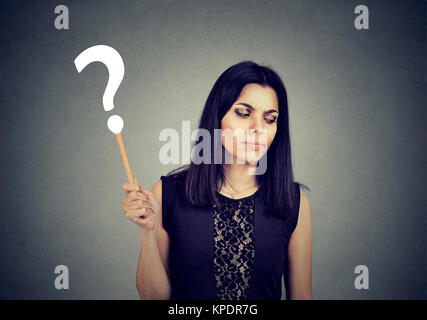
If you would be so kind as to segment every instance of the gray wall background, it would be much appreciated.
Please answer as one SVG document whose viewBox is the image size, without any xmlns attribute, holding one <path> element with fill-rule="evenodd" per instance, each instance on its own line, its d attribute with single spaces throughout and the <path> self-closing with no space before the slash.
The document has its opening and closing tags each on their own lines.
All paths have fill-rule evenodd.
<svg viewBox="0 0 427 320">
<path fill-rule="evenodd" d="M 318 299 L 422 299 L 426 298 L 426 52 L 426 6 L 424 1 L 204 1 L 2 1 L 0 11 L 1 105 L 1 134 L 0 299 L 136 299 L 135 274 L 140 245 L 139 229 L 126 219 L 121 204 L 126 176 L 115 138 L 107 129 L 106 122 L 111 114 L 120 114 L 125 122 L 123 137 L 134 175 L 143 186 L 151 188 L 159 178 L 178 165 L 162 165 L 157 156 L 163 143 L 157 139 L 162 128 L 175 128 L 181 133 L 181 120 L 191 120 L 191 130 L 196 128 L 205 101 L 217 77 L 229 66 L 246 59 L 271 66 L 280 74 L 288 90 L 293 159 L 296 179 L 310 187 L 314 234 L 313 259 L 313 298 Z M 116 108 L 107 114 L 102 107 L 102 97 L 108 78 L 108 71 L 102 63 L 92 63 L 79 75 L 72 60 L 85 49 L 96 44 L 107 44 L 119 51 L 125 63 L 125 77 L 115 97 Z M 357 31 L 354 26 L 354 7 L 364 3 L 370 10 L 370 30 Z M 70 269 L 70 289 L 58 291 L 54 286 L 54 267 L 61 263 Z M 54 7 L 60 4 L 68 5 L 70 15 L 70 30 L 54 29 Z M 369 267 L 369 290 L 356 290 L 354 269 L 358 264 Z"/>
</svg>

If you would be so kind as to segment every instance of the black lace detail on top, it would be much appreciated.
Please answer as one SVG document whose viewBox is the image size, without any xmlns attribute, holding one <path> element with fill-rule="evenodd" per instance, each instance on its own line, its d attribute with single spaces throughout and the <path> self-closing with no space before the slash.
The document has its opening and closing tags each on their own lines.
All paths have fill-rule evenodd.
<svg viewBox="0 0 427 320">
<path fill-rule="evenodd" d="M 254 194 L 248 197 L 240 199 L 231 199 L 217 192 L 221 205 L 220 209 L 214 205 L 214 264 L 217 293 L 217 297 L 221 300 L 239 300 L 247 298 L 247 292 L 249 285 L 255 252 L 254 210 L 255 206 Z"/>
</svg>

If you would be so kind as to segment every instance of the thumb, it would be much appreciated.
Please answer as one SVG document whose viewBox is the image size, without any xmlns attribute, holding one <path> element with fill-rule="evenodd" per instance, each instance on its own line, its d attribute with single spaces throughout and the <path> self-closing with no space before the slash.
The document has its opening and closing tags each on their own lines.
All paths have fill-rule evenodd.
<svg viewBox="0 0 427 320">
<path fill-rule="evenodd" d="M 140 189 L 138 190 L 142 192 L 144 189 L 143 188 L 139 183 L 135 177 L 133 177 L 134 181 L 139 187 Z"/>
</svg>

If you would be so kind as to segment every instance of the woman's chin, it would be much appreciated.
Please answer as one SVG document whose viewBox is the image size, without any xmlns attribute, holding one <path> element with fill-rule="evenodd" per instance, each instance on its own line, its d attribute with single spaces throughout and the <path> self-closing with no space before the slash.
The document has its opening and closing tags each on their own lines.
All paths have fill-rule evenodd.
<svg viewBox="0 0 427 320">
<path fill-rule="evenodd" d="M 245 157 L 243 161 L 241 157 L 240 158 L 239 156 L 238 163 L 253 164 L 257 164 L 257 163 L 261 158 L 264 153 L 265 152 L 259 151 L 247 151 Z"/>
</svg>

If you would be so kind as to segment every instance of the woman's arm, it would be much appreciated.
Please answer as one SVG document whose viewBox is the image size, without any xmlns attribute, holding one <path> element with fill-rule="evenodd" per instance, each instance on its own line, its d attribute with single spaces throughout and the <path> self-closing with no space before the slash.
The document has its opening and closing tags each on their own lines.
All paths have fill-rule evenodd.
<svg viewBox="0 0 427 320">
<path fill-rule="evenodd" d="M 154 232 L 146 230 L 141 230 L 141 249 L 137 269 L 136 285 L 141 299 L 146 300 L 166 300 L 170 298 L 171 289 L 168 274 L 168 262 L 169 240 L 168 234 L 163 227 L 162 220 L 162 211 L 161 207 L 162 201 L 162 189 L 161 180 L 154 185 L 152 191 L 160 206 L 159 224 L 157 232 Z"/>
<path fill-rule="evenodd" d="M 312 220 L 310 203 L 306 194 L 300 189 L 300 204 L 298 221 L 295 229 L 291 236 L 289 243 L 288 250 L 289 266 L 288 264 L 289 299 L 295 300 L 312 299 L 311 277 L 312 269 Z"/>
</svg>

